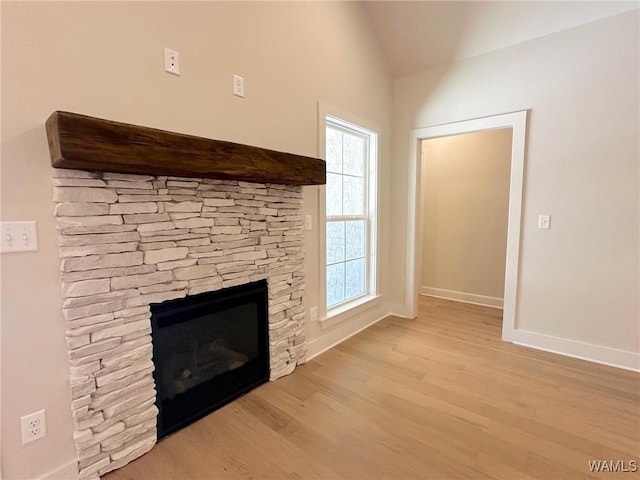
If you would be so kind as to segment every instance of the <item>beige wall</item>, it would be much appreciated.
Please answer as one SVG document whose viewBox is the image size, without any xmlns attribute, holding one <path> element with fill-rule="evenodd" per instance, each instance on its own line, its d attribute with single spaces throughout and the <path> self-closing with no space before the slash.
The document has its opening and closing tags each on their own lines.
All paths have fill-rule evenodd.
<svg viewBox="0 0 640 480">
<path fill-rule="evenodd" d="M 639 135 L 639 32 L 638 9 L 468 60 L 395 80 L 394 87 L 392 196 L 395 200 L 391 218 L 392 232 L 405 232 L 408 178 L 409 132 L 413 129 L 503 113 L 529 109 L 516 323 L 517 328 L 564 339 L 584 342 L 638 354 L 640 337 L 639 306 Z M 398 239 L 390 256 L 392 298 L 400 305 L 404 300 L 406 243 Z M 537 230 L 537 216 L 542 213 L 551 214 L 551 230 Z"/>
<path fill-rule="evenodd" d="M 431 139 L 422 141 L 422 197 L 421 214 L 423 231 L 422 254 L 422 287 L 503 299 L 504 285 L 512 128 L 491 130 Z"/>
<path fill-rule="evenodd" d="M 2 255 L 2 457 L 3 479 L 33 479 L 74 461 L 64 334 L 59 287 L 58 259 L 53 218 L 49 160 L 43 121 L 55 110 L 65 110 L 131 123 L 313 156 L 317 155 L 317 101 L 328 103 L 381 126 L 381 205 L 389 204 L 389 151 L 391 82 L 359 6 L 352 3 L 198 2 L 2 3 L 2 220 L 37 220 L 39 232 L 39 252 Z M 46 407 L 49 429 L 47 438 L 22 447 L 18 417 Z M 317 230 L 308 233 L 306 308 L 318 304 Z M 163 72 L 162 47 L 179 50 L 182 76 L 176 77 Z M 318 187 L 305 188 L 305 212 L 317 216 Z M 234 73 L 245 76 L 245 99 L 231 96 L 231 78 Z M 330 328 L 322 331 L 315 323 L 306 332 L 310 342 L 335 332 Z M 381 248 L 386 250 L 387 212 L 381 211 Z M 383 260 L 380 278 L 388 278 Z M 339 326 L 348 333 L 349 323 Z"/>
</svg>

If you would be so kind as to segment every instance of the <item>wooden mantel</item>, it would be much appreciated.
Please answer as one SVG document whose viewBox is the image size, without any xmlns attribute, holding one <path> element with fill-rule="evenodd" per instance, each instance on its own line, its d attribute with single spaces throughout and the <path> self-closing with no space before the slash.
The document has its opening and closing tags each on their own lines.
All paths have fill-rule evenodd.
<svg viewBox="0 0 640 480">
<path fill-rule="evenodd" d="M 176 133 L 107 120 L 68 112 L 56 111 L 45 121 L 52 166 L 58 168 L 136 174 L 160 175 L 238 180 L 260 183 L 272 183 L 294 185 L 317 185 L 326 183 L 325 162 L 320 159 L 275 151 L 258 147 Z"/>
</svg>

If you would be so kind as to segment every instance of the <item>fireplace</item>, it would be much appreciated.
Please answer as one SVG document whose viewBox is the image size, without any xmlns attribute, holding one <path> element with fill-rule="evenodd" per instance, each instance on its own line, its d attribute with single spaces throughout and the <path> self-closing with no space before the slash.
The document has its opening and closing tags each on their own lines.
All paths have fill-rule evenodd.
<svg viewBox="0 0 640 480">
<path fill-rule="evenodd" d="M 174 301 L 207 298 L 221 291 L 259 282 L 266 288 L 268 320 L 259 322 L 269 333 L 259 339 L 258 356 L 267 355 L 266 375 L 271 381 L 288 374 L 305 361 L 304 298 L 302 191 L 300 187 L 224 180 L 63 170 L 53 170 L 55 209 L 61 258 L 63 311 L 66 322 L 73 414 L 76 427 L 74 441 L 78 454 L 79 480 L 92 480 L 133 460 L 152 448 L 159 436 L 189 422 L 225 401 L 226 393 L 206 407 L 178 415 L 168 422 L 164 417 L 183 396 L 159 386 L 155 332 L 152 340 L 152 315 L 164 316 L 163 307 Z M 193 379 L 196 369 L 179 364 L 180 375 Z M 217 342 L 215 337 L 206 341 L 212 347 L 238 348 Z M 159 424 L 157 418 L 159 408 L 165 410 Z"/>
<path fill-rule="evenodd" d="M 267 381 L 269 377 L 268 329 L 267 310 L 267 285 L 265 280 L 151 305 L 151 319 L 153 344 L 154 378 L 157 386 L 158 428 L 158 439 L 200 418 L 258 385 Z"/>
<path fill-rule="evenodd" d="M 46 122 L 51 157 L 53 192 L 62 285 L 62 312 L 66 323 L 72 411 L 75 429 L 73 439 L 77 453 L 79 480 L 93 480 L 143 455 L 154 446 L 159 435 L 165 435 L 267 379 L 274 380 L 292 372 L 305 358 L 304 305 L 304 227 L 302 185 L 325 184 L 324 161 L 292 154 L 168 132 L 57 111 Z M 245 288 L 262 292 L 247 304 L 226 303 L 222 295 L 234 296 Z M 184 394 L 205 391 L 206 404 L 199 405 Z M 221 355 L 226 369 L 217 369 L 217 361 L 204 354 L 202 349 Z M 229 317 L 234 317 L 222 339 L 218 324 Z M 203 322 L 212 331 L 194 336 L 192 331 Z M 235 321 L 248 312 L 257 317 L 249 321 Z M 233 379 L 241 372 L 244 380 Z"/>
</svg>

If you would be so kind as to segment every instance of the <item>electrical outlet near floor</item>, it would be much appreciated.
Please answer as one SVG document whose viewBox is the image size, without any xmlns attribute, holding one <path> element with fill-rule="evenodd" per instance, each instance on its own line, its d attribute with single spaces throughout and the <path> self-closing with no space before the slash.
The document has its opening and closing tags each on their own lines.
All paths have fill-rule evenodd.
<svg viewBox="0 0 640 480">
<path fill-rule="evenodd" d="M 22 417 L 21 418 L 22 440 L 23 445 L 44 437 L 46 436 L 46 413 L 44 409 Z"/>
</svg>

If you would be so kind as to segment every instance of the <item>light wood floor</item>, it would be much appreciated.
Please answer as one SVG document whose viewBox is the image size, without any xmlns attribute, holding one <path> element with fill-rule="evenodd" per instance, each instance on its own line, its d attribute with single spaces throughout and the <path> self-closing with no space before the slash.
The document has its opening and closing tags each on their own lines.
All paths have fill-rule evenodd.
<svg viewBox="0 0 640 480">
<path fill-rule="evenodd" d="M 298 368 L 292 375 L 261 387 L 159 443 L 152 451 L 123 468 L 105 476 L 104 480 L 225 479 L 417 479 L 490 478 L 509 479 L 640 478 L 640 473 L 589 473 L 589 460 L 640 460 L 640 376 L 634 373 L 500 342 L 501 310 L 421 297 L 418 319 L 411 321 L 390 317 Z"/>
</svg>

